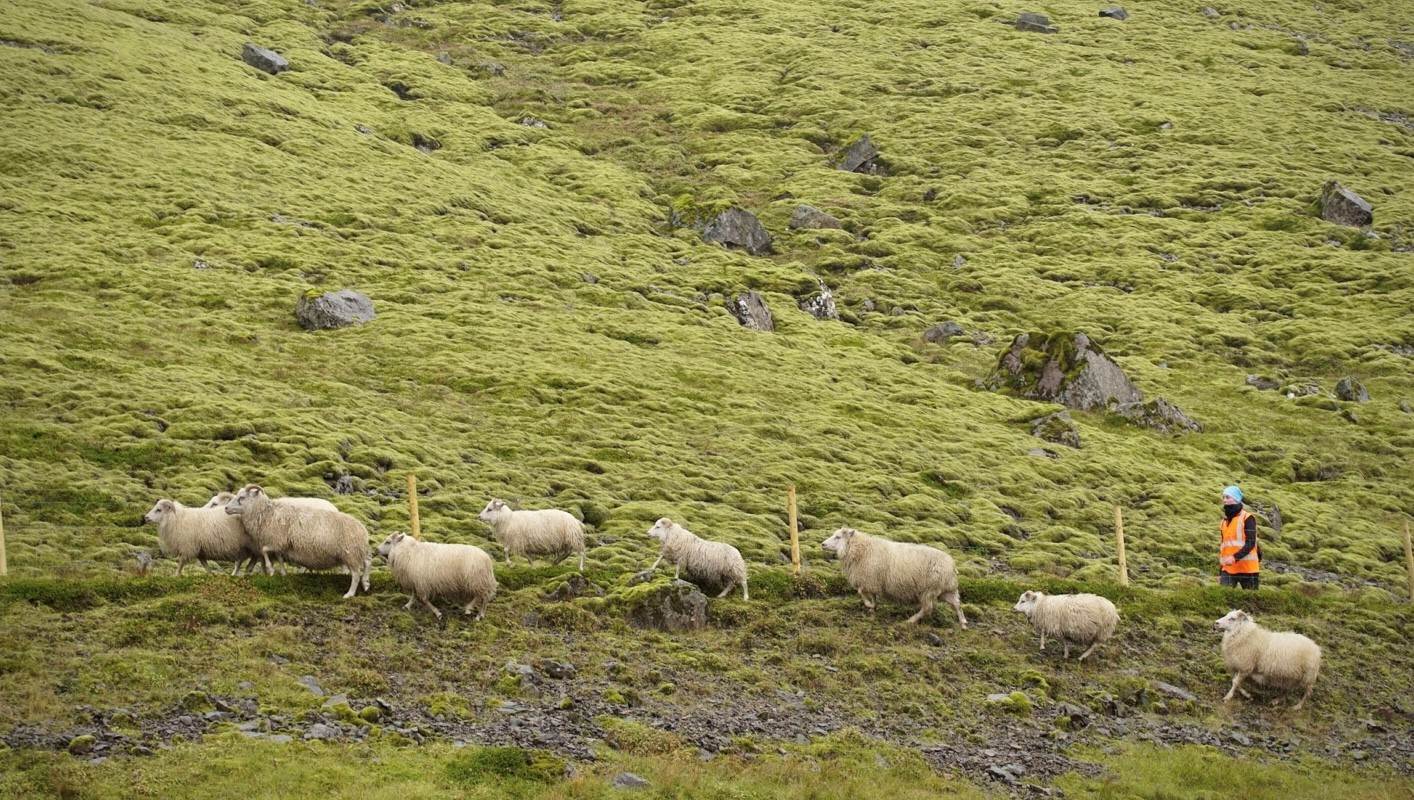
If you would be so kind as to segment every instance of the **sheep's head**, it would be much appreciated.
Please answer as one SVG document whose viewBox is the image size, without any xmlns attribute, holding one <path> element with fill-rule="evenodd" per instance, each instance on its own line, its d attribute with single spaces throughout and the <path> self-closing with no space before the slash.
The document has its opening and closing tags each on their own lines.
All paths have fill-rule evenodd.
<svg viewBox="0 0 1414 800">
<path fill-rule="evenodd" d="M 175 513 L 176 505 L 171 499 L 160 499 L 154 505 L 143 517 L 144 523 L 159 524 L 163 518 Z"/>
<path fill-rule="evenodd" d="M 404 540 L 410 538 L 406 532 L 395 532 L 387 537 L 376 549 L 376 555 L 387 558 L 396 546 Z"/>
<path fill-rule="evenodd" d="M 1251 616 L 1245 612 L 1240 610 L 1230 610 L 1228 614 L 1214 622 L 1213 629 L 1226 632 L 1237 628 L 1253 621 Z"/>
<path fill-rule="evenodd" d="M 220 492 L 212 497 L 202 508 L 206 509 L 221 508 L 227 505 L 233 499 L 234 495 L 229 492 Z"/>
<path fill-rule="evenodd" d="M 228 515 L 238 515 L 250 507 L 252 501 L 258 498 L 265 499 L 265 493 L 261 487 L 253 483 L 243 488 L 230 499 L 223 508 Z"/>
<path fill-rule="evenodd" d="M 492 498 L 478 516 L 478 519 L 488 524 L 493 524 L 499 520 L 511 514 L 512 510 L 506 502 L 498 498 Z"/>
<path fill-rule="evenodd" d="M 826 551 L 842 557 L 845 553 L 854 536 L 859 532 L 854 529 L 846 527 L 837 530 L 829 537 L 822 542 L 822 548 Z"/>
<path fill-rule="evenodd" d="M 657 520 L 655 524 L 647 532 L 648 536 L 660 542 L 665 542 L 675 524 L 670 518 L 664 517 Z"/>
<path fill-rule="evenodd" d="M 1040 591 L 1030 591 L 1023 592 L 1018 601 L 1014 606 L 1014 610 L 1020 612 L 1030 615 L 1034 610 L 1039 600 L 1044 596 Z"/>
</svg>

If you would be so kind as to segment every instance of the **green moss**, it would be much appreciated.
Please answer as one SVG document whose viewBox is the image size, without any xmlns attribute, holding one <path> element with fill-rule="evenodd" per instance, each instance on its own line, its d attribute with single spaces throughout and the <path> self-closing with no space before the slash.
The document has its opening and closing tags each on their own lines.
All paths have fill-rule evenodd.
<svg viewBox="0 0 1414 800">
<path fill-rule="evenodd" d="M 563 779 L 566 773 L 566 764 L 564 760 L 544 750 L 528 750 L 512 747 L 490 747 L 486 748 L 469 748 L 469 752 L 457 755 L 447 763 L 446 773 L 454 783 L 471 786 L 500 781 L 539 783 L 553 783 Z"/>
</svg>

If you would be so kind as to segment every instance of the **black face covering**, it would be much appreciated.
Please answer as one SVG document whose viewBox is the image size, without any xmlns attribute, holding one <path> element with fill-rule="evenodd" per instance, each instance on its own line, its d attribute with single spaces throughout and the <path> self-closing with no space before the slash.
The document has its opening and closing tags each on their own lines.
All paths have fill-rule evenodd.
<svg viewBox="0 0 1414 800">
<path fill-rule="evenodd" d="M 1224 504 L 1223 507 L 1225 518 L 1230 519 L 1236 515 L 1241 509 L 1241 504 Z"/>
</svg>

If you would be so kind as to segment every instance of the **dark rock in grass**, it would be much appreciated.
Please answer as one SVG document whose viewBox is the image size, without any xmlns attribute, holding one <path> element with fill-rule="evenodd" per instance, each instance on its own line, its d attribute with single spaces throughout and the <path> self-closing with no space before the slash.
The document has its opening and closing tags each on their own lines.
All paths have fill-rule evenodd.
<svg viewBox="0 0 1414 800">
<path fill-rule="evenodd" d="M 1203 429 L 1200 423 L 1187 415 L 1179 408 L 1163 397 L 1159 397 L 1151 401 L 1120 404 L 1116 409 L 1119 414 L 1134 423 L 1165 433 L 1199 432 Z"/>
<path fill-rule="evenodd" d="M 1344 377 L 1336 384 L 1335 393 L 1340 400 L 1362 403 L 1370 401 L 1370 397 L 1366 388 L 1362 383 L 1351 377 Z"/>
<path fill-rule="evenodd" d="M 612 786 L 616 789 L 627 790 L 638 790 L 646 788 L 650 785 L 647 780 L 633 773 L 626 772 L 616 775 L 612 782 Z"/>
<path fill-rule="evenodd" d="M 1081 448 L 1081 442 L 1079 433 L 1070 416 L 1068 411 L 1061 411 L 1032 420 L 1031 434 L 1046 441 L 1074 448 Z"/>
<path fill-rule="evenodd" d="M 934 632 L 930 632 L 925 635 L 925 639 L 931 646 L 938 647 L 943 646 L 944 642 L 943 638 L 938 634 Z"/>
<path fill-rule="evenodd" d="M 720 244 L 729 248 L 740 248 L 753 255 L 763 255 L 771 252 L 772 244 L 770 236 L 754 214 L 733 206 L 722 212 L 708 224 L 703 233 L 703 239 L 708 242 Z"/>
<path fill-rule="evenodd" d="M 646 593 L 632 600 L 627 613 L 628 622 L 635 627 L 671 632 L 679 632 L 699 630 L 706 627 L 707 598 L 694 584 L 679 580 L 671 584 Z"/>
<path fill-rule="evenodd" d="M 848 148 L 836 167 L 843 171 L 870 174 L 876 173 L 880 167 L 878 160 L 880 153 L 867 134 L 854 141 Z"/>
<path fill-rule="evenodd" d="M 1100 10 L 1098 16 L 1105 17 L 1123 21 L 1127 19 L 1129 15 L 1125 9 L 1119 6 L 1110 6 Z"/>
<path fill-rule="evenodd" d="M 372 302 L 366 295 L 352 290 L 343 290 L 319 294 L 311 290 L 300 298 L 295 314 L 300 325 L 307 330 L 333 329 L 372 321 L 376 316 Z"/>
<path fill-rule="evenodd" d="M 799 205 L 794 210 L 787 225 L 792 229 L 841 229 L 843 224 L 835 217 L 814 207 L 807 205 Z"/>
<path fill-rule="evenodd" d="M 644 570 L 634 575 L 628 580 L 627 585 L 631 587 L 646 583 L 652 580 L 655 573 L 651 570 Z"/>
<path fill-rule="evenodd" d="M 1016 763 L 1010 763 L 1003 765 L 992 765 L 987 768 L 988 774 L 992 777 L 1010 785 L 1017 785 L 1026 771 L 1023 765 Z"/>
<path fill-rule="evenodd" d="M 306 730 L 303 738 L 306 740 L 317 741 L 326 741 L 338 739 L 341 736 L 340 731 L 337 727 L 321 723 L 315 723 Z"/>
<path fill-rule="evenodd" d="M 769 332 L 774 330 L 774 320 L 770 310 L 764 299 L 756 291 L 750 291 L 745 294 L 728 299 L 725 306 L 736 318 L 741 325 L 750 329 Z"/>
<path fill-rule="evenodd" d="M 289 64 L 287 60 L 274 51 L 258 46 L 252 43 L 245 43 L 242 50 L 242 60 L 249 65 L 273 75 L 289 69 Z"/>
<path fill-rule="evenodd" d="M 336 477 L 331 481 L 328 481 L 333 491 L 339 495 L 346 495 L 354 493 L 356 490 L 355 479 L 350 474 L 343 474 Z"/>
<path fill-rule="evenodd" d="M 577 674 L 577 670 L 572 664 L 546 659 L 537 661 L 537 668 L 548 677 L 555 680 L 563 680 L 573 678 Z"/>
<path fill-rule="evenodd" d="M 323 697 L 325 693 L 315 677 L 311 675 L 303 675 L 296 681 L 317 697 Z"/>
<path fill-rule="evenodd" d="M 1361 197 L 1335 181 L 1330 181 L 1323 188 L 1321 199 L 1321 216 L 1324 220 L 1342 225 L 1360 227 L 1373 224 L 1373 210 L 1371 205 Z"/>
<path fill-rule="evenodd" d="M 1171 697 L 1188 702 L 1196 702 L 1198 698 L 1196 695 L 1189 691 L 1180 687 L 1160 681 L 1155 681 L 1153 684 L 1156 690 Z"/>
<path fill-rule="evenodd" d="M 1022 31 L 1044 33 L 1058 33 L 1058 27 L 1052 25 L 1047 15 L 1033 12 L 1023 12 L 1018 17 L 1014 26 L 1017 30 Z"/>
<path fill-rule="evenodd" d="M 923 339 L 929 343 L 944 344 L 951 338 L 963 334 L 964 330 L 960 324 L 954 321 L 948 320 L 930 327 L 923 332 Z"/>
<path fill-rule="evenodd" d="M 1246 376 L 1246 384 L 1254 387 L 1259 390 L 1264 391 L 1276 390 L 1280 387 L 1280 383 L 1273 379 L 1259 375 L 1254 374 Z"/>
<path fill-rule="evenodd" d="M 86 755 L 93 751 L 96 741 L 95 736 L 86 734 L 75 737 L 71 739 L 67 747 L 69 753 L 76 755 Z"/>
<path fill-rule="evenodd" d="M 1085 707 L 1069 703 L 1061 702 L 1056 707 L 1058 720 L 1065 719 L 1064 725 L 1071 730 L 1076 730 L 1087 727 L 1091 720 L 1091 712 Z"/>
<path fill-rule="evenodd" d="M 602 596 L 604 591 L 578 573 L 571 573 L 569 577 L 545 595 L 546 599 L 562 602 L 585 596 Z"/>
<path fill-rule="evenodd" d="M 1220 17 L 1221 15 L 1214 7 L 1203 7 L 1200 12 L 1201 14 L 1207 18 L 1214 19 Z"/>
<path fill-rule="evenodd" d="M 818 291 L 798 301 L 800 309 L 821 320 L 838 320 L 839 316 L 837 307 L 831 290 L 822 281 L 818 281 Z"/>
<path fill-rule="evenodd" d="M 1117 364 L 1083 333 L 1063 334 L 1024 333 L 1015 337 L 1011 345 L 1002 355 L 989 383 L 996 388 L 1006 388 L 1027 399 L 1058 403 L 1079 410 L 1103 409 L 1111 405 L 1142 402 L 1142 395 Z"/>
</svg>

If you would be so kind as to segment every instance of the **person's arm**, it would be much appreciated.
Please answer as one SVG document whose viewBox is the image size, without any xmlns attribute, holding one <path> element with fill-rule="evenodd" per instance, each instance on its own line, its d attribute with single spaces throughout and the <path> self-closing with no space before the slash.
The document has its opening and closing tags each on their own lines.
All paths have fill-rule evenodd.
<svg viewBox="0 0 1414 800">
<path fill-rule="evenodd" d="M 1250 515 L 1245 519 L 1244 532 L 1244 544 L 1233 556 L 1234 561 L 1240 560 L 1253 551 L 1257 544 L 1257 526 L 1255 516 Z"/>
</svg>

